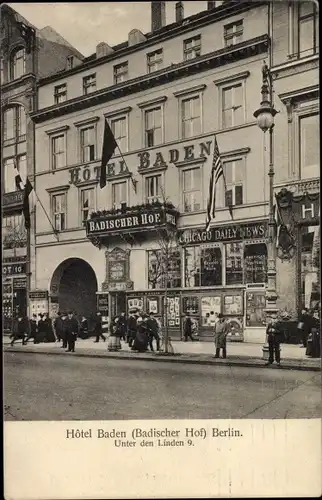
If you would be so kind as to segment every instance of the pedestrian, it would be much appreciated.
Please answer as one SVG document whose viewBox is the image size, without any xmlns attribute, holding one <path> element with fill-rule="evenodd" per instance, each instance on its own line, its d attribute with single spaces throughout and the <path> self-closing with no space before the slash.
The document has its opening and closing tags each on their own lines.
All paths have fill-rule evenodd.
<svg viewBox="0 0 322 500">
<path fill-rule="evenodd" d="M 127 339 L 129 347 L 132 347 L 134 340 L 136 336 L 137 328 L 137 324 L 136 309 L 131 309 L 129 312 L 129 317 L 127 323 Z"/>
<path fill-rule="evenodd" d="M 88 321 L 84 315 L 83 314 L 80 324 L 80 338 L 83 339 L 87 339 L 89 334 L 89 332 Z"/>
<path fill-rule="evenodd" d="M 54 330 L 56 337 L 56 338 L 59 343 L 62 339 L 62 322 L 61 313 L 59 310 L 57 313 L 57 316 L 54 321 Z"/>
<path fill-rule="evenodd" d="M 45 312 L 43 321 L 44 321 L 45 341 L 46 343 L 56 342 L 56 338 L 54 332 L 53 324 L 52 320 L 49 316 L 47 312 L 46 314 Z"/>
<path fill-rule="evenodd" d="M 186 311 L 185 318 L 183 327 L 184 329 L 184 341 L 186 342 L 190 337 L 191 341 L 194 341 L 194 339 L 192 335 L 192 326 L 193 324 L 189 313 L 187 312 Z"/>
<path fill-rule="evenodd" d="M 44 342 L 46 337 L 46 325 L 44 321 L 44 315 L 43 313 L 39 313 L 38 328 L 38 341 L 40 342 Z"/>
<path fill-rule="evenodd" d="M 319 311 L 312 311 L 311 315 L 312 317 L 311 330 L 308 337 L 307 342 L 306 355 L 314 358 L 318 358 L 321 356 L 320 333 L 320 320 Z"/>
<path fill-rule="evenodd" d="M 220 356 L 220 351 L 222 348 L 222 357 L 224 360 L 227 356 L 226 346 L 227 336 L 229 330 L 227 322 L 223 315 L 220 312 L 218 315 L 218 320 L 215 324 L 214 329 L 214 338 L 216 350 L 215 354 L 215 358 L 219 358 Z"/>
<path fill-rule="evenodd" d="M 28 338 L 29 330 L 29 323 L 28 319 L 24 317 L 20 312 L 15 320 L 14 318 L 13 325 L 13 332 L 11 336 L 12 340 L 10 345 L 13 346 L 14 342 L 19 339 L 23 340 L 22 341 L 22 345 L 25 345 L 25 339 L 26 335 Z"/>
<path fill-rule="evenodd" d="M 275 357 L 276 365 L 280 366 L 280 344 L 282 340 L 283 333 L 279 325 L 277 316 L 273 316 L 267 327 L 266 331 L 269 350 L 269 359 L 266 365 L 271 365 L 274 361 L 274 355 Z"/>
<path fill-rule="evenodd" d="M 95 318 L 94 323 L 94 332 L 96 336 L 96 338 L 94 342 L 96 343 L 100 342 L 99 341 L 101 337 L 105 343 L 106 340 L 106 337 L 103 335 L 102 330 L 102 317 L 100 312 L 98 311 Z"/>
<path fill-rule="evenodd" d="M 148 331 L 149 337 L 149 342 L 150 350 L 153 351 L 153 339 L 157 340 L 156 341 L 156 347 L 159 352 L 160 348 L 159 325 L 157 321 L 154 316 L 154 312 L 150 312 L 149 316 L 147 319 L 146 323 Z"/>
<path fill-rule="evenodd" d="M 299 317 L 298 329 L 300 333 L 301 341 L 302 339 L 302 347 L 307 347 L 307 340 L 311 330 L 312 322 L 312 316 L 309 312 L 308 308 L 303 308 Z"/>
<path fill-rule="evenodd" d="M 118 318 L 118 324 L 120 329 L 121 335 L 120 339 L 126 341 L 127 322 L 126 315 L 125 317 L 125 312 L 122 312 Z"/>
<path fill-rule="evenodd" d="M 122 324 L 119 317 L 115 317 L 112 322 L 111 325 L 111 333 L 108 339 L 108 351 L 117 351 L 121 350 L 121 336 L 123 335 Z"/>
<path fill-rule="evenodd" d="M 66 312 L 62 312 L 61 317 L 61 322 L 62 322 L 61 327 L 61 331 L 62 345 L 59 347 L 67 349 L 67 320 L 68 318 Z"/>
<path fill-rule="evenodd" d="M 29 333 L 25 341 L 26 345 L 28 341 L 28 340 L 32 338 L 33 338 L 35 344 L 39 343 L 37 337 L 38 330 L 37 321 L 37 315 L 35 314 L 33 314 L 31 319 L 29 320 L 29 324 L 30 328 L 29 329 Z"/>
<path fill-rule="evenodd" d="M 137 329 L 135 338 L 132 346 L 132 350 L 136 350 L 139 352 L 146 352 L 148 346 L 149 340 L 148 335 L 148 331 L 146 323 L 141 316 L 137 319 Z"/>
<path fill-rule="evenodd" d="M 77 336 L 79 332 L 79 324 L 76 318 L 73 314 L 73 310 L 68 312 L 68 317 L 66 321 L 66 327 L 67 339 L 68 349 L 64 352 L 75 352 L 75 343 L 77 339 Z"/>
</svg>

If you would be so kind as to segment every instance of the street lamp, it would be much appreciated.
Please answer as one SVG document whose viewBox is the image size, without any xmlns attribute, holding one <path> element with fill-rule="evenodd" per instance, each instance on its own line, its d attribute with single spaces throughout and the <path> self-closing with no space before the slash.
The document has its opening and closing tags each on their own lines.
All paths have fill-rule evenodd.
<svg viewBox="0 0 322 500">
<path fill-rule="evenodd" d="M 268 255 L 267 274 L 266 307 L 265 311 L 266 315 L 266 322 L 268 323 L 272 317 L 276 316 L 278 310 L 276 304 L 277 299 L 276 284 L 276 241 L 274 211 L 274 174 L 273 147 L 273 140 L 274 118 L 277 112 L 272 103 L 272 77 L 265 61 L 262 70 L 262 88 L 261 86 L 262 101 L 259 108 L 253 114 L 257 121 L 259 128 L 265 133 L 269 131 L 269 211 L 268 240 L 267 251 Z M 266 359 L 268 355 L 268 347 L 265 341 L 263 348 L 263 358 Z"/>
</svg>

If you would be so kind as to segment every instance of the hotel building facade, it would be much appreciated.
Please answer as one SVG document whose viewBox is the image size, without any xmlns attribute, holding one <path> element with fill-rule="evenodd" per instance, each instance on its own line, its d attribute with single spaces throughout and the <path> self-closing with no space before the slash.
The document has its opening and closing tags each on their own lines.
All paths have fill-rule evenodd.
<svg viewBox="0 0 322 500">
<path fill-rule="evenodd" d="M 269 190 L 268 165 L 264 137 L 252 114 L 259 104 L 263 62 L 271 58 L 272 12 L 268 2 L 229 2 L 208 2 L 208 10 L 184 19 L 182 2 L 176 3 L 176 23 L 165 25 L 165 2 L 152 2 L 152 31 L 145 35 L 137 30 L 130 31 L 127 41 L 113 48 L 103 42 L 97 46 L 96 53 L 69 69 L 41 79 L 38 86 L 38 109 L 31 114 L 35 127 L 35 167 L 34 186 L 44 209 L 38 203 L 33 217 L 34 237 L 31 246 L 31 310 L 38 310 L 40 296 L 51 314 L 70 308 L 90 318 L 98 308 L 107 319 L 136 305 L 164 320 L 165 315 L 172 336 L 180 335 L 183 313 L 188 312 L 198 320 L 201 337 L 212 335 L 211 312 L 222 312 L 233 325 L 231 340 L 263 342 L 265 338 L 265 294 L 267 279 L 268 208 Z M 209 232 L 205 232 L 206 210 L 215 134 L 221 154 L 227 187 L 226 193 L 222 182 L 217 185 L 216 216 Z M 100 161 L 105 119 L 109 124 L 119 145 L 107 168 L 107 186 L 101 190 L 99 186 Z M 287 150 L 278 174 L 280 183 L 290 180 L 285 169 L 288 161 Z M 287 129 L 287 125 L 276 119 L 276 135 Z M 177 242 L 171 238 L 171 229 L 178 230 Z M 168 249 L 168 267 L 164 263 L 164 247 Z"/>
</svg>

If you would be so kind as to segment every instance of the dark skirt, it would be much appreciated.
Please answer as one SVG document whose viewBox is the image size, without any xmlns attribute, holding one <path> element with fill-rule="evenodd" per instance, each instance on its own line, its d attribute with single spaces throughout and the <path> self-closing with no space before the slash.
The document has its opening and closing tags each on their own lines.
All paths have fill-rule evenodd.
<svg viewBox="0 0 322 500">
<path fill-rule="evenodd" d="M 318 358 L 321 356 L 320 347 L 320 336 L 319 332 L 315 331 L 314 331 L 310 333 L 310 334 L 307 341 L 306 355 L 311 357 L 314 358 Z"/>
<path fill-rule="evenodd" d="M 140 352 L 144 352 L 147 350 L 148 346 L 148 338 L 147 334 L 141 332 L 137 332 L 136 335 L 133 346 L 133 350 L 136 350 Z"/>
</svg>

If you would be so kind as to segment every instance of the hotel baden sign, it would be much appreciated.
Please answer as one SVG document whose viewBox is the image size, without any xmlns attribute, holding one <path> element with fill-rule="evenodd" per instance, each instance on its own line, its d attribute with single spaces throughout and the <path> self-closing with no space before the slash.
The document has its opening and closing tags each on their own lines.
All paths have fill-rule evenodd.
<svg viewBox="0 0 322 500">
<path fill-rule="evenodd" d="M 109 215 L 88 220 L 86 226 L 87 236 L 106 235 L 106 234 L 126 232 L 135 232 L 146 229 L 150 229 L 153 227 L 161 227 L 167 225 L 176 226 L 176 216 L 166 209 L 159 209 L 149 210 L 126 214 Z"/>
<path fill-rule="evenodd" d="M 174 148 L 168 150 L 164 149 L 160 151 L 142 151 L 137 154 L 137 165 L 133 170 L 141 171 L 143 170 L 163 167 L 166 168 L 168 164 L 176 164 L 180 162 L 188 162 L 197 159 L 204 160 L 212 153 L 211 150 L 212 141 L 206 141 L 196 144 L 191 144 L 181 147 L 180 149 Z M 94 180 L 98 181 L 100 177 L 100 167 L 96 165 L 87 165 L 84 167 L 76 167 L 69 169 L 70 177 L 69 183 L 72 184 Z M 107 165 L 107 177 L 112 178 L 116 175 L 127 174 L 128 170 L 124 160 L 116 160 Z M 132 162 L 133 156 L 131 156 L 128 161 L 129 165 Z"/>
</svg>

